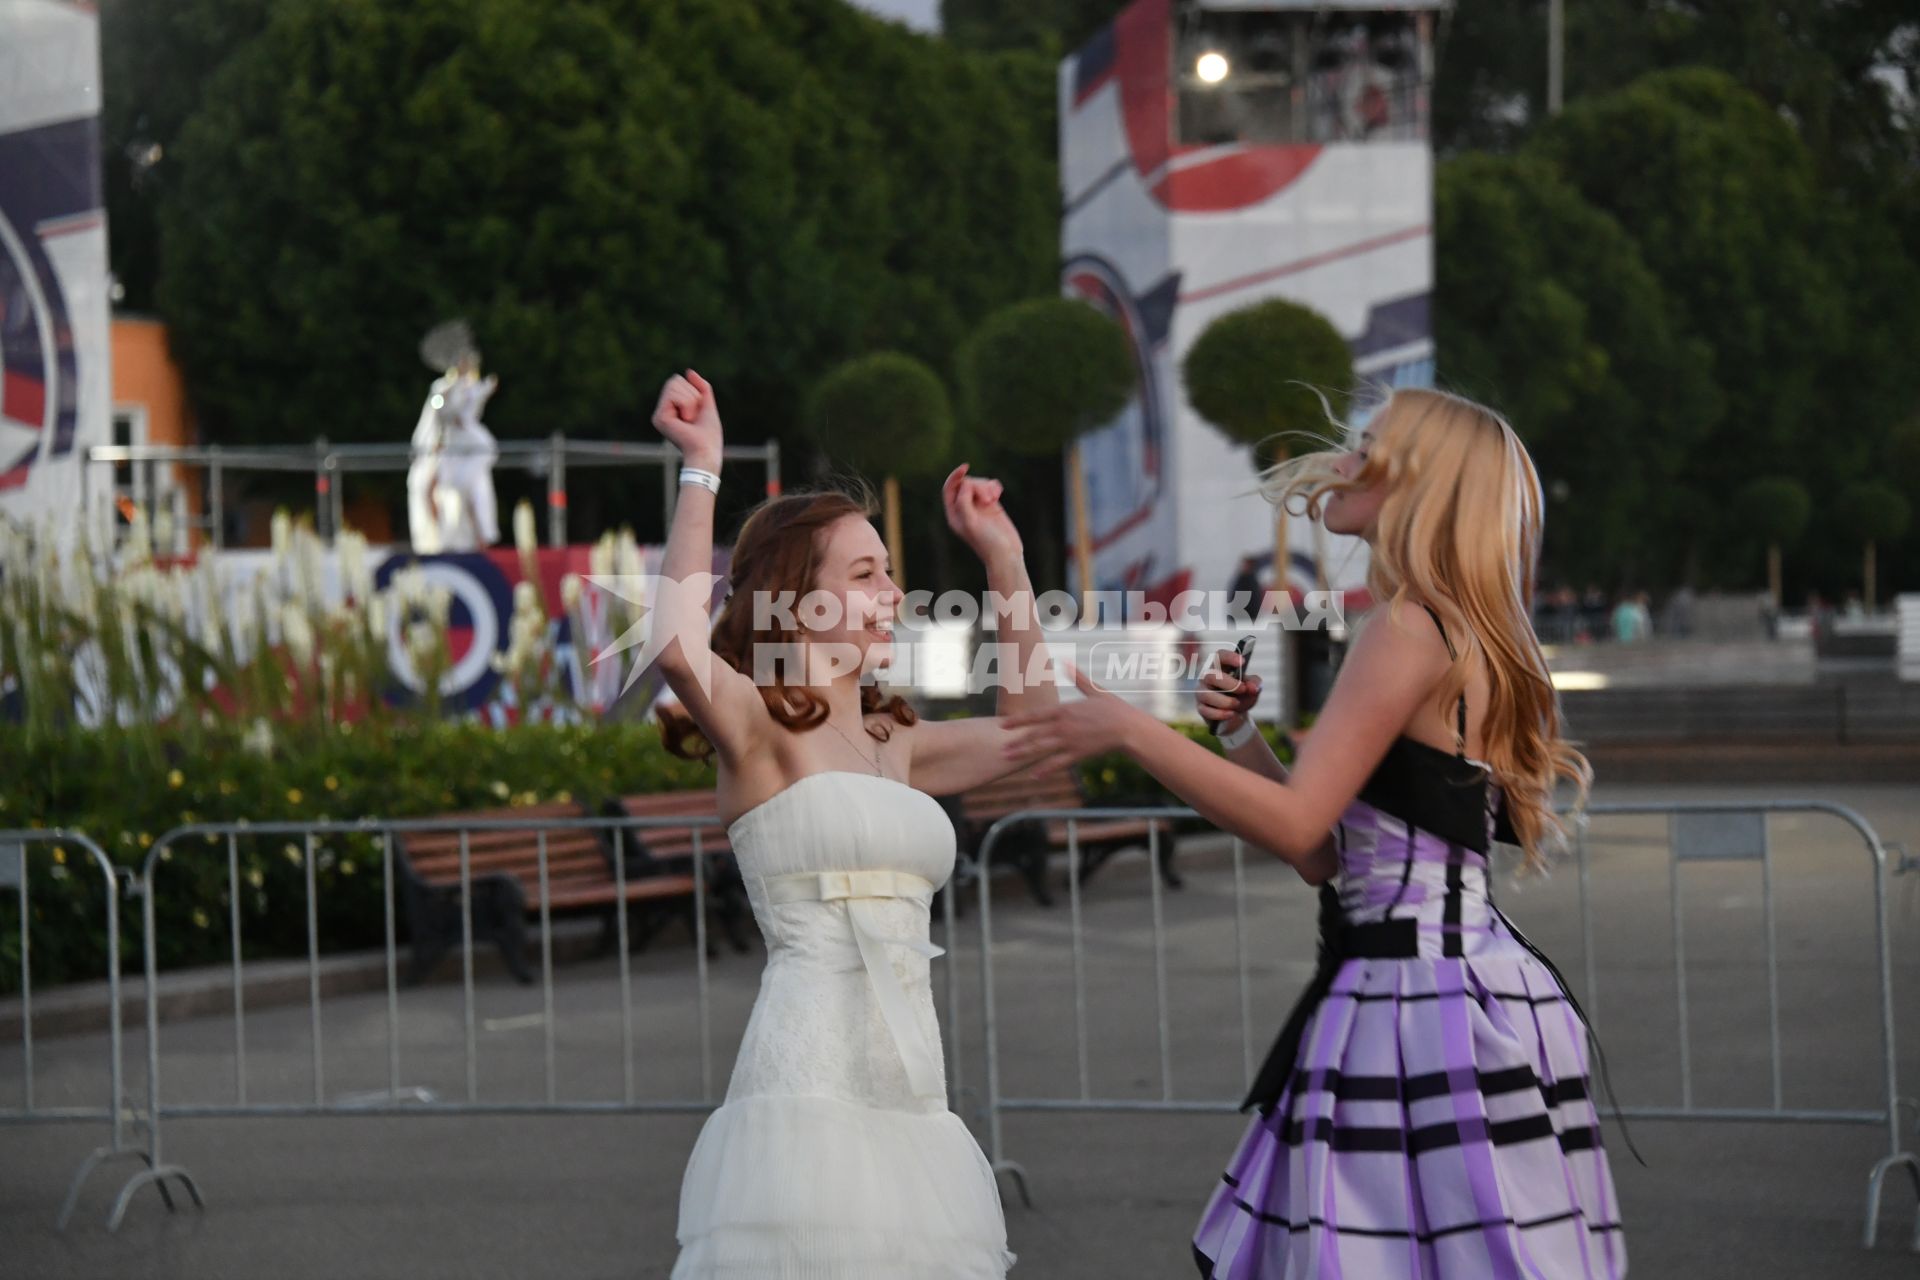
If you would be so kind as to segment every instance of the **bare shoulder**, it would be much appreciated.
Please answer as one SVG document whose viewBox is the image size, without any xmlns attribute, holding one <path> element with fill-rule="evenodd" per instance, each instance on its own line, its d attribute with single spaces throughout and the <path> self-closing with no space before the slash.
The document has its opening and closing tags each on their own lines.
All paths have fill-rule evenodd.
<svg viewBox="0 0 1920 1280">
<path fill-rule="evenodd" d="M 1396 606 L 1389 603 L 1372 610 L 1358 629 L 1349 659 L 1369 665 L 1379 663 L 1402 667 L 1411 665 L 1430 670 L 1437 677 L 1451 662 L 1450 650 L 1434 618 L 1428 615 L 1426 604 L 1409 596 Z"/>
</svg>

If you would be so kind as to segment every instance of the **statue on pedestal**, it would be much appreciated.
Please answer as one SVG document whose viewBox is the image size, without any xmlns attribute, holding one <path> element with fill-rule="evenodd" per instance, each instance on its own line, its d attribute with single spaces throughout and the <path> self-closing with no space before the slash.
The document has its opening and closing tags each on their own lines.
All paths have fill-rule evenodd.
<svg viewBox="0 0 1920 1280">
<path fill-rule="evenodd" d="M 485 405 L 497 386 L 497 376 L 480 377 L 480 355 L 464 320 L 437 326 L 421 343 L 421 356 L 430 367 L 445 370 L 432 385 L 412 436 L 413 456 L 408 475 L 410 539 L 417 554 L 479 550 L 499 540 L 498 510 L 491 472 L 499 454 L 495 438 L 480 420 Z"/>
</svg>

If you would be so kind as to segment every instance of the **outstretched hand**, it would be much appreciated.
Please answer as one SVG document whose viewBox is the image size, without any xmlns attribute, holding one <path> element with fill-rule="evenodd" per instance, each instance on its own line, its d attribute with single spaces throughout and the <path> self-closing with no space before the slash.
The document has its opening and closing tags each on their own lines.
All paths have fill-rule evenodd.
<svg viewBox="0 0 1920 1280">
<path fill-rule="evenodd" d="M 1085 758 L 1125 748 L 1129 730 L 1146 715 L 1113 693 L 1096 685 L 1086 673 L 1070 662 L 1060 662 L 1083 696 L 1080 700 L 1003 718 L 1001 722 L 1010 734 L 1002 750 L 1009 764 L 1028 767 L 1039 774 L 1055 771 Z"/>
<path fill-rule="evenodd" d="M 690 369 L 667 379 L 663 387 L 652 418 L 653 424 L 685 457 L 689 465 L 717 470 L 722 457 L 723 432 L 713 388 L 701 375 Z"/>
<path fill-rule="evenodd" d="M 1023 546 L 1019 533 L 999 500 L 1004 490 L 1000 481 L 969 476 L 969 463 L 962 463 L 949 474 L 941 489 L 948 526 L 986 563 L 1001 557 L 1023 555 Z"/>
</svg>

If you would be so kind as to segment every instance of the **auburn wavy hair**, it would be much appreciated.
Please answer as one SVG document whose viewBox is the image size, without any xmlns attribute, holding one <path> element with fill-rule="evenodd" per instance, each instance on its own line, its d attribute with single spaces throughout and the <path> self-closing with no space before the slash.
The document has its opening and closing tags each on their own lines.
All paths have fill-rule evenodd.
<svg viewBox="0 0 1920 1280">
<path fill-rule="evenodd" d="M 729 594 L 714 622 L 709 642 L 712 653 L 737 671 L 752 675 L 755 645 L 795 646 L 807 639 L 801 632 L 777 626 L 755 630 L 752 602 L 760 591 L 774 598 L 788 592 L 795 601 L 816 587 L 825 547 L 825 530 L 848 515 L 871 521 L 878 508 L 863 485 L 857 494 L 836 488 L 794 492 L 767 499 L 747 514 L 734 540 L 728 577 Z M 786 683 L 786 664 L 773 663 L 773 681 L 758 688 L 771 714 L 781 725 L 796 732 L 812 731 L 827 719 L 825 698 L 810 687 Z M 664 746 L 682 758 L 711 761 L 715 749 L 683 706 L 662 706 L 658 715 Z M 862 714 L 885 710 L 896 725 L 913 725 L 918 715 L 902 696 L 886 694 L 866 682 L 861 687 Z M 868 733 L 883 743 L 891 736 L 891 725 L 868 725 Z"/>
<path fill-rule="evenodd" d="M 1508 815 L 1531 869 L 1545 866 L 1547 846 L 1565 841 L 1566 825 L 1553 809 L 1553 792 L 1562 778 L 1575 784 L 1575 810 L 1584 806 L 1593 774 L 1589 762 L 1564 735 L 1559 699 L 1531 620 L 1543 518 L 1542 487 L 1529 455 L 1512 427 L 1496 411 L 1457 395 L 1430 389 L 1403 388 L 1393 392 L 1371 421 L 1366 465 L 1350 480 L 1333 471 L 1338 454 L 1323 451 L 1285 460 L 1261 472 L 1260 491 L 1277 506 L 1305 499 L 1301 510 L 1318 519 L 1322 498 L 1334 491 L 1384 486 L 1368 575 L 1370 594 L 1394 613 L 1410 599 L 1431 605 L 1445 622 L 1457 656 L 1437 695 L 1444 715 L 1465 688 L 1475 659 L 1484 656 L 1491 682 L 1482 732 L 1482 754 L 1504 794 Z"/>
</svg>

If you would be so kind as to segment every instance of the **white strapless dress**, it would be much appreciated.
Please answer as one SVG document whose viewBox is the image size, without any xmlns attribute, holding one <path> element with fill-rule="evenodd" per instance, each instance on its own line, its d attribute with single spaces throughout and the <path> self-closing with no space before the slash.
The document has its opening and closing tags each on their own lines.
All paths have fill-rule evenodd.
<svg viewBox="0 0 1920 1280">
<path fill-rule="evenodd" d="M 829 771 L 807 775 L 735 820 L 728 832 L 769 957 L 723 1105 L 706 1120 L 683 1177 L 677 1234 L 681 1249 L 671 1280 L 1002 1280 L 1012 1263 L 995 1178 L 971 1132 L 946 1106 L 944 1060 L 930 982 L 929 898 L 952 875 L 955 832 L 941 805 L 923 792 L 876 775 Z"/>
</svg>

